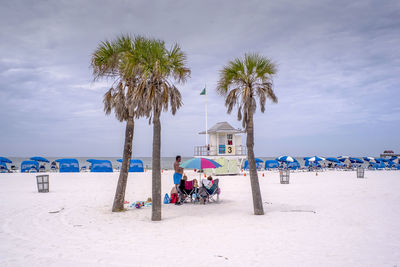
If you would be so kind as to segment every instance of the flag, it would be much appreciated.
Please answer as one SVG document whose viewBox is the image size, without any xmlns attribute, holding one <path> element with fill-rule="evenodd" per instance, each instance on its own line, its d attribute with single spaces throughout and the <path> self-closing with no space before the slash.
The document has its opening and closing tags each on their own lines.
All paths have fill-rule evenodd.
<svg viewBox="0 0 400 267">
<path fill-rule="evenodd" d="M 201 91 L 200 95 L 206 95 L 206 88 L 205 88 Z"/>
</svg>

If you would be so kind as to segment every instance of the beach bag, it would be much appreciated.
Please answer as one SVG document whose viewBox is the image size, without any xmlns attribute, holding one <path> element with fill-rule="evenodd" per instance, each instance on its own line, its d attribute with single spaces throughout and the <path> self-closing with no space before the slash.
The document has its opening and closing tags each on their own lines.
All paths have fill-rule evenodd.
<svg viewBox="0 0 400 267">
<path fill-rule="evenodd" d="M 169 204 L 171 200 L 168 194 L 166 192 L 164 199 L 164 204 Z"/>
<path fill-rule="evenodd" d="M 170 203 L 174 203 L 178 202 L 178 195 L 175 193 L 171 195 Z"/>
</svg>

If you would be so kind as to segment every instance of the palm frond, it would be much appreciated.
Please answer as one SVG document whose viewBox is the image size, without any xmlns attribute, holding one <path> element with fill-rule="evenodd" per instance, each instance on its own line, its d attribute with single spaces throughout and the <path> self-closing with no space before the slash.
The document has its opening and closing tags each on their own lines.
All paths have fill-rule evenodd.
<svg viewBox="0 0 400 267">
<path fill-rule="evenodd" d="M 231 113 L 234 107 L 238 107 L 237 119 L 242 122 L 242 126 L 247 127 L 249 116 L 251 116 L 256 112 L 257 106 L 256 98 L 260 105 L 261 112 L 265 111 L 266 98 L 270 99 L 273 103 L 277 103 L 277 98 L 273 90 L 273 86 L 272 79 L 277 70 L 275 64 L 269 59 L 256 53 L 246 53 L 243 58 L 237 58 L 227 63 L 220 72 L 220 77 L 218 81 L 216 90 L 221 95 L 225 97 L 225 105 L 227 108 L 227 114 Z"/>
</svg>

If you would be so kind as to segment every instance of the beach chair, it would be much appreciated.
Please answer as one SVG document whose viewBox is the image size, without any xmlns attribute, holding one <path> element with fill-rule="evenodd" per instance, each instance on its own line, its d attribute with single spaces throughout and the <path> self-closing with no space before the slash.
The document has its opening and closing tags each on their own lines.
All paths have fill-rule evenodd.
<svg viewBox="0 0 400 267">
<path fill-rule="evenodd" d="M 206 188 L 202 182 L 202 186 L 199 191 L 200 196 L 203 197 L 203 200 L 207 200 L 209 202 L 219 202 L 219 196 L 220 192 L 219 183 L 219 179 L 215 179 L 212 187 L 209 189 Z M 205 202 L 204 203 L 205 205 Z"/>
<path fill-rule="evenodd" d="M 28 172 L 31 173 L 37 173 L 38 171 L 33 165 L 29 170 Z"/>
<path fill-rule="evenodd" d="M 45 166 L 43 165 L 42 164 L 39 168 L 39 172 L 45 172 L 46 170 Z"/>
<path fill-rule="evenodd" d="M 188 181 L 181 180 L 180 184 L 177 188 L 179 198 L 179 202 L 182 203 L 187 202 L 185 201 L 190 200 L 191 203 L 193 201 L 192 196 L 195 190 L 193 184 L 194 186 L 194 180 Z"/>
</svg>

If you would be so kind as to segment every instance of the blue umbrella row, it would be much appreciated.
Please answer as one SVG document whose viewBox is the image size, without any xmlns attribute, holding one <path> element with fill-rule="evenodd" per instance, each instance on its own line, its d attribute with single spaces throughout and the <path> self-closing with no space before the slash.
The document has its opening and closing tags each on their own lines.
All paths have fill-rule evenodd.
<svg viewBox="0 0 400 267">
<path fill-rule="evenodd" d="M 64 158 L 62 159 L 58 159 L 53 162 L 50 167 L 51 170 L 56 171 L 57 167 L 56 162 L 59 166 L 59 172 L 80 172 L 79 164 L 78 160 L 73 158 Z M 50 161 L 42 157 L 33 157 L 28 160 L 21 162 L 21 172 L 36 172 L 45 171 L 46 169 L 44 165 L 39 165 L 40 162 L 49 163 Z M 90 172 L 113 172 L 111 161 L 107 160 L 88 159 L 87 161 L 91 164 Z M 129 172 L 144 172 L 144 166 L 142 161 L 137 159 L 131 159 L 129 167 Z M 7 164 L 13 163 L 10 159 L 4 157 L 0 157 L 0 172 L 8 172 Z M 122 163 L 122 159 L 118 159 L 117 161 Z M 85 166 L 81 168 L 84 170 L 87 167 Z"/>
<path fill-rule="evenodd" d="M 342 167 L 349 164 L 354 164 L 359 165 L 365 162 L 369 163 L 369 167 L 376 168 L 391 168 L 396 167 L 400 169 L 399 158 L 395 157 L 388 159 L 368 157 L 364 157 L 363 160 L 359 158 L 351 157 L 348 156 L 330 157 L 325 158 L 321 157 L 316 156 L 312 157 L 304 157 L 305 167 L 321 167 L 321 161 L 327 161 L 332 163 L 331 165 L 335 167 Z M 301 167 L 299 162 L 293 157 L 289 156 L 282 156 L 272 160 L 266 160 L 264 167 L 266 169 L 280 168 L 297 169 Z M 261 170 L 263 161 L 256 157 L 256 167 Z M 248 168 L 248 161 L 246 160 L 243 168 L 247 170 Z"/>
</svg>

